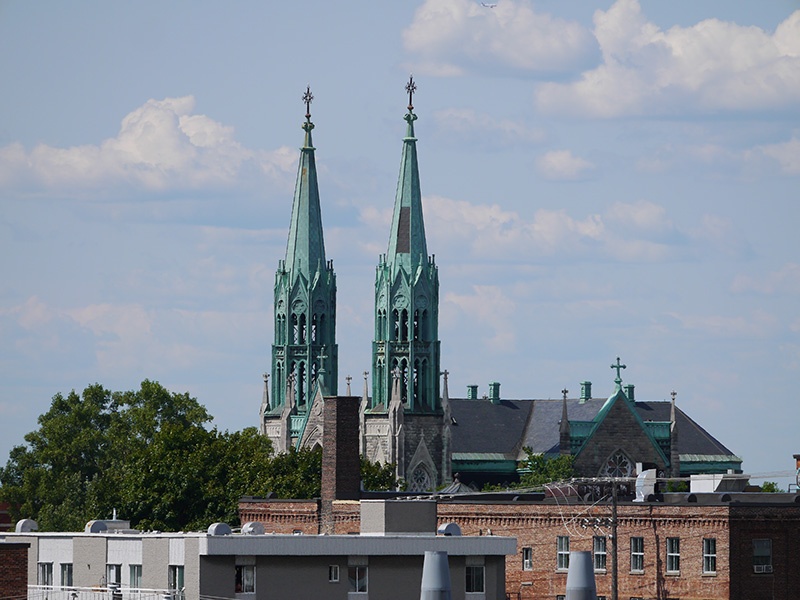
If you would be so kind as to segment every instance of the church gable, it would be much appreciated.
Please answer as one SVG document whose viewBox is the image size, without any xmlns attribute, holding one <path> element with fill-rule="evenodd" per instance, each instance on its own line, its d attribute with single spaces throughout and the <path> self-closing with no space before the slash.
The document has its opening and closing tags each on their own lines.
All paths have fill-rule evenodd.
<svg viewBox="0 0 800 600">
<path fill-rule="evenodd" d="M 631 476 L 637 462 L 662 470 L 666 469 L 669 463 L 663 452 L 647 430 L 644 424 L 635 412 L 635 408 L 620 389 L 615 396 L 609 399 L 608 404 L 599 413 L 593 431 L 575 454 L 574 466 L 576 474 L 584 476 Z"/>
</svg>

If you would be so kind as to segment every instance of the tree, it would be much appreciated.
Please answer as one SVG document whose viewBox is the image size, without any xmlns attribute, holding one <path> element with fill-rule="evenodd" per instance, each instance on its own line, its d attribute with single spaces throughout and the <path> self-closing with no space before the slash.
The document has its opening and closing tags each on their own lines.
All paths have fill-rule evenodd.
<svg viewBox="0 0 800 600">
<path fill-rule="evenodd" d="M 243 495 L 262 496 L 270 491 L 283 498 L 317 498 L 321 492 L 321 450 L 295 449 L 273 457 L 272 444 L 253 427 L 231 433 L 205 428 L 212 418 L 205 408 L 187 394 L 172 393 L 156 382 L 144 380 L 138 390 L 113 393 L 94 383 L 80 394 L 54 395 L 50 409 L 38 418 L 39 428 L 25 436 L 26 445 L 13 447 L 5 468 L 0 469 L 0 499 L 10 503 L 12 518 L 30 517 L 38 522 L 41 531 L 81 530 L 88 520 L 109 517 L 114 509 L 137 528 L 170 531 L 203 529 L 216 520 L 238 525 L 238 501 Z M 366 489 L 380 490 L 395 489 L 394 465 L 378 465 L 361 458 L 362 477 Z"/>
<path fill-rule="evenodd" d="M 766 481 L 761 485 L 761 492 L 770 493 L 783 493 L 786 491 L 779 487 L 778 482 Z"/>
<path fill-rule="evenodd" d="M 568 480 L 573 477 L 573 469 L 574 457 L 570 455 L 561 455 L 551 459 L 542 454 L 535 454 L 530 447 L 525 447 L 526 458 L 520 462 L 518 468 L 521 472 L 519 487 L 537 487 L 549 483 Z"/>
</svg>

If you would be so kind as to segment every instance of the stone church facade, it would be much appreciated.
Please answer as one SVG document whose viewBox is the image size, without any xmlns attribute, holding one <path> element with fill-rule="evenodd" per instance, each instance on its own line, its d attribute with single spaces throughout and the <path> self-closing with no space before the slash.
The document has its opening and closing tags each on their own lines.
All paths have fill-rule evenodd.
<svg viewBox="0 0 800 600">
<path fill-rule="evenodd" d="M 435 490 L 450 483 L 457 472 L 461 481 L 477 489 L 487 483 L 515 482 L 518 465 L 527 450 L 553 457 L 566 454 L 574 456 L 575 473 L 580 476 L 632 476 L 637 468 L 657 470 L 660 476 L 684 476 L 696 473 L 719 473 L 741 470 L 741 460 L 697 424 L 671 401 L 642 402 L 634 400 L 634 385 L 622 385 L 621 370 L 625 368 L 617 358 L 615 388 L 608 398 L 592 398 L 590 382 L 583 381 L 579 398 L 569 398 L 565 389 L 562 400 L 502 399 L 499 382 L 491 382 L 489 394 L 479 399 L 476 386 L 469 386 L 466 398 L 450 398 L 447 371 L 442 371 L 439 334 L 439 270 L 427 247 L 422 206 L 413 97 L 416 87 L 412 78 L 406 87 L 409 97 L 399 176 L 387 252 L 379 257 L 376 270 L 371 371 L 365 373 L 359 413 L 359 450 L 369 461 L 396 464 L 396 474 L 411 491 Z M 323 397 L 338 395 L 338 348 L 336 342 L 336 277 L 332 262 L 326 258 L 310 114 L 311 93 L 306 90 L 306 116 L 285 259 L 279 262 L 275 277 L 271 374 L 265 374 L 260 416 L 261 432 L 271 439 L 277 451 L 322 445 L 324 430 L 322 415 Z"/>
</svg>

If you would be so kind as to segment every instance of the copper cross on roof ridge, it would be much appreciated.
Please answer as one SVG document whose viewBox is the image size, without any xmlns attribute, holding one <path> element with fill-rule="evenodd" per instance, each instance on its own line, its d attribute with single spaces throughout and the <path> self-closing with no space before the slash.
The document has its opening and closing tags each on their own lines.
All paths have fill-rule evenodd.
<svg viewBox="0 0 800 600">
<path fill-rule="evenodd" d="M 310 90 L 310 84 L 305 92 L 301 98 L 306 105 L 306 120 L 310 120 L 311 116 L 310 111 L 310 105 L 314 98 Z"/>
<path fill-rule="evenodd" d="M 562 388 L 563 399 L 565 400 L 567 399 L 568 391 L 565 387 L 563 390 Z"/>
<path fill-rule="evenodd" d="M 409 99 L 408 110 L 413 112 L 413 95 L 416 91 L 417 87 L 413 79 L 413 75 L 410 75 L 409 81 L 405 87 L 405 88 L 409 95 Z"/>
<path fill-rule="evenodd" d="M 621 369 L 625 369 L 626 365 L 620 363 L 620 359 L 618 356 L 616 359 L 616 364 L 612 364 L 610 368 L 616 369 L 617 375 L 615 381 L 617 383 L 621 383 Z"/>
</svg>

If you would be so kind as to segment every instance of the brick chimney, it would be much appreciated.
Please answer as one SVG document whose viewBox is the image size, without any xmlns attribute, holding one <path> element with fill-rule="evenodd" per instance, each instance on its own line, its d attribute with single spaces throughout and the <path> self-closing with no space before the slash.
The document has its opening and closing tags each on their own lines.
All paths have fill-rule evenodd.
<svg viewBox="0 0 800 600">
<path fill-rule="evenodd" d="M 356 396 L 324 397 L 323 414 L 323 443 L 321 497 L 321 533 L 333 533 L 332 506 L 334 500 L 360 500 L 359 416 L 360 398 Z"/>
</svg>

